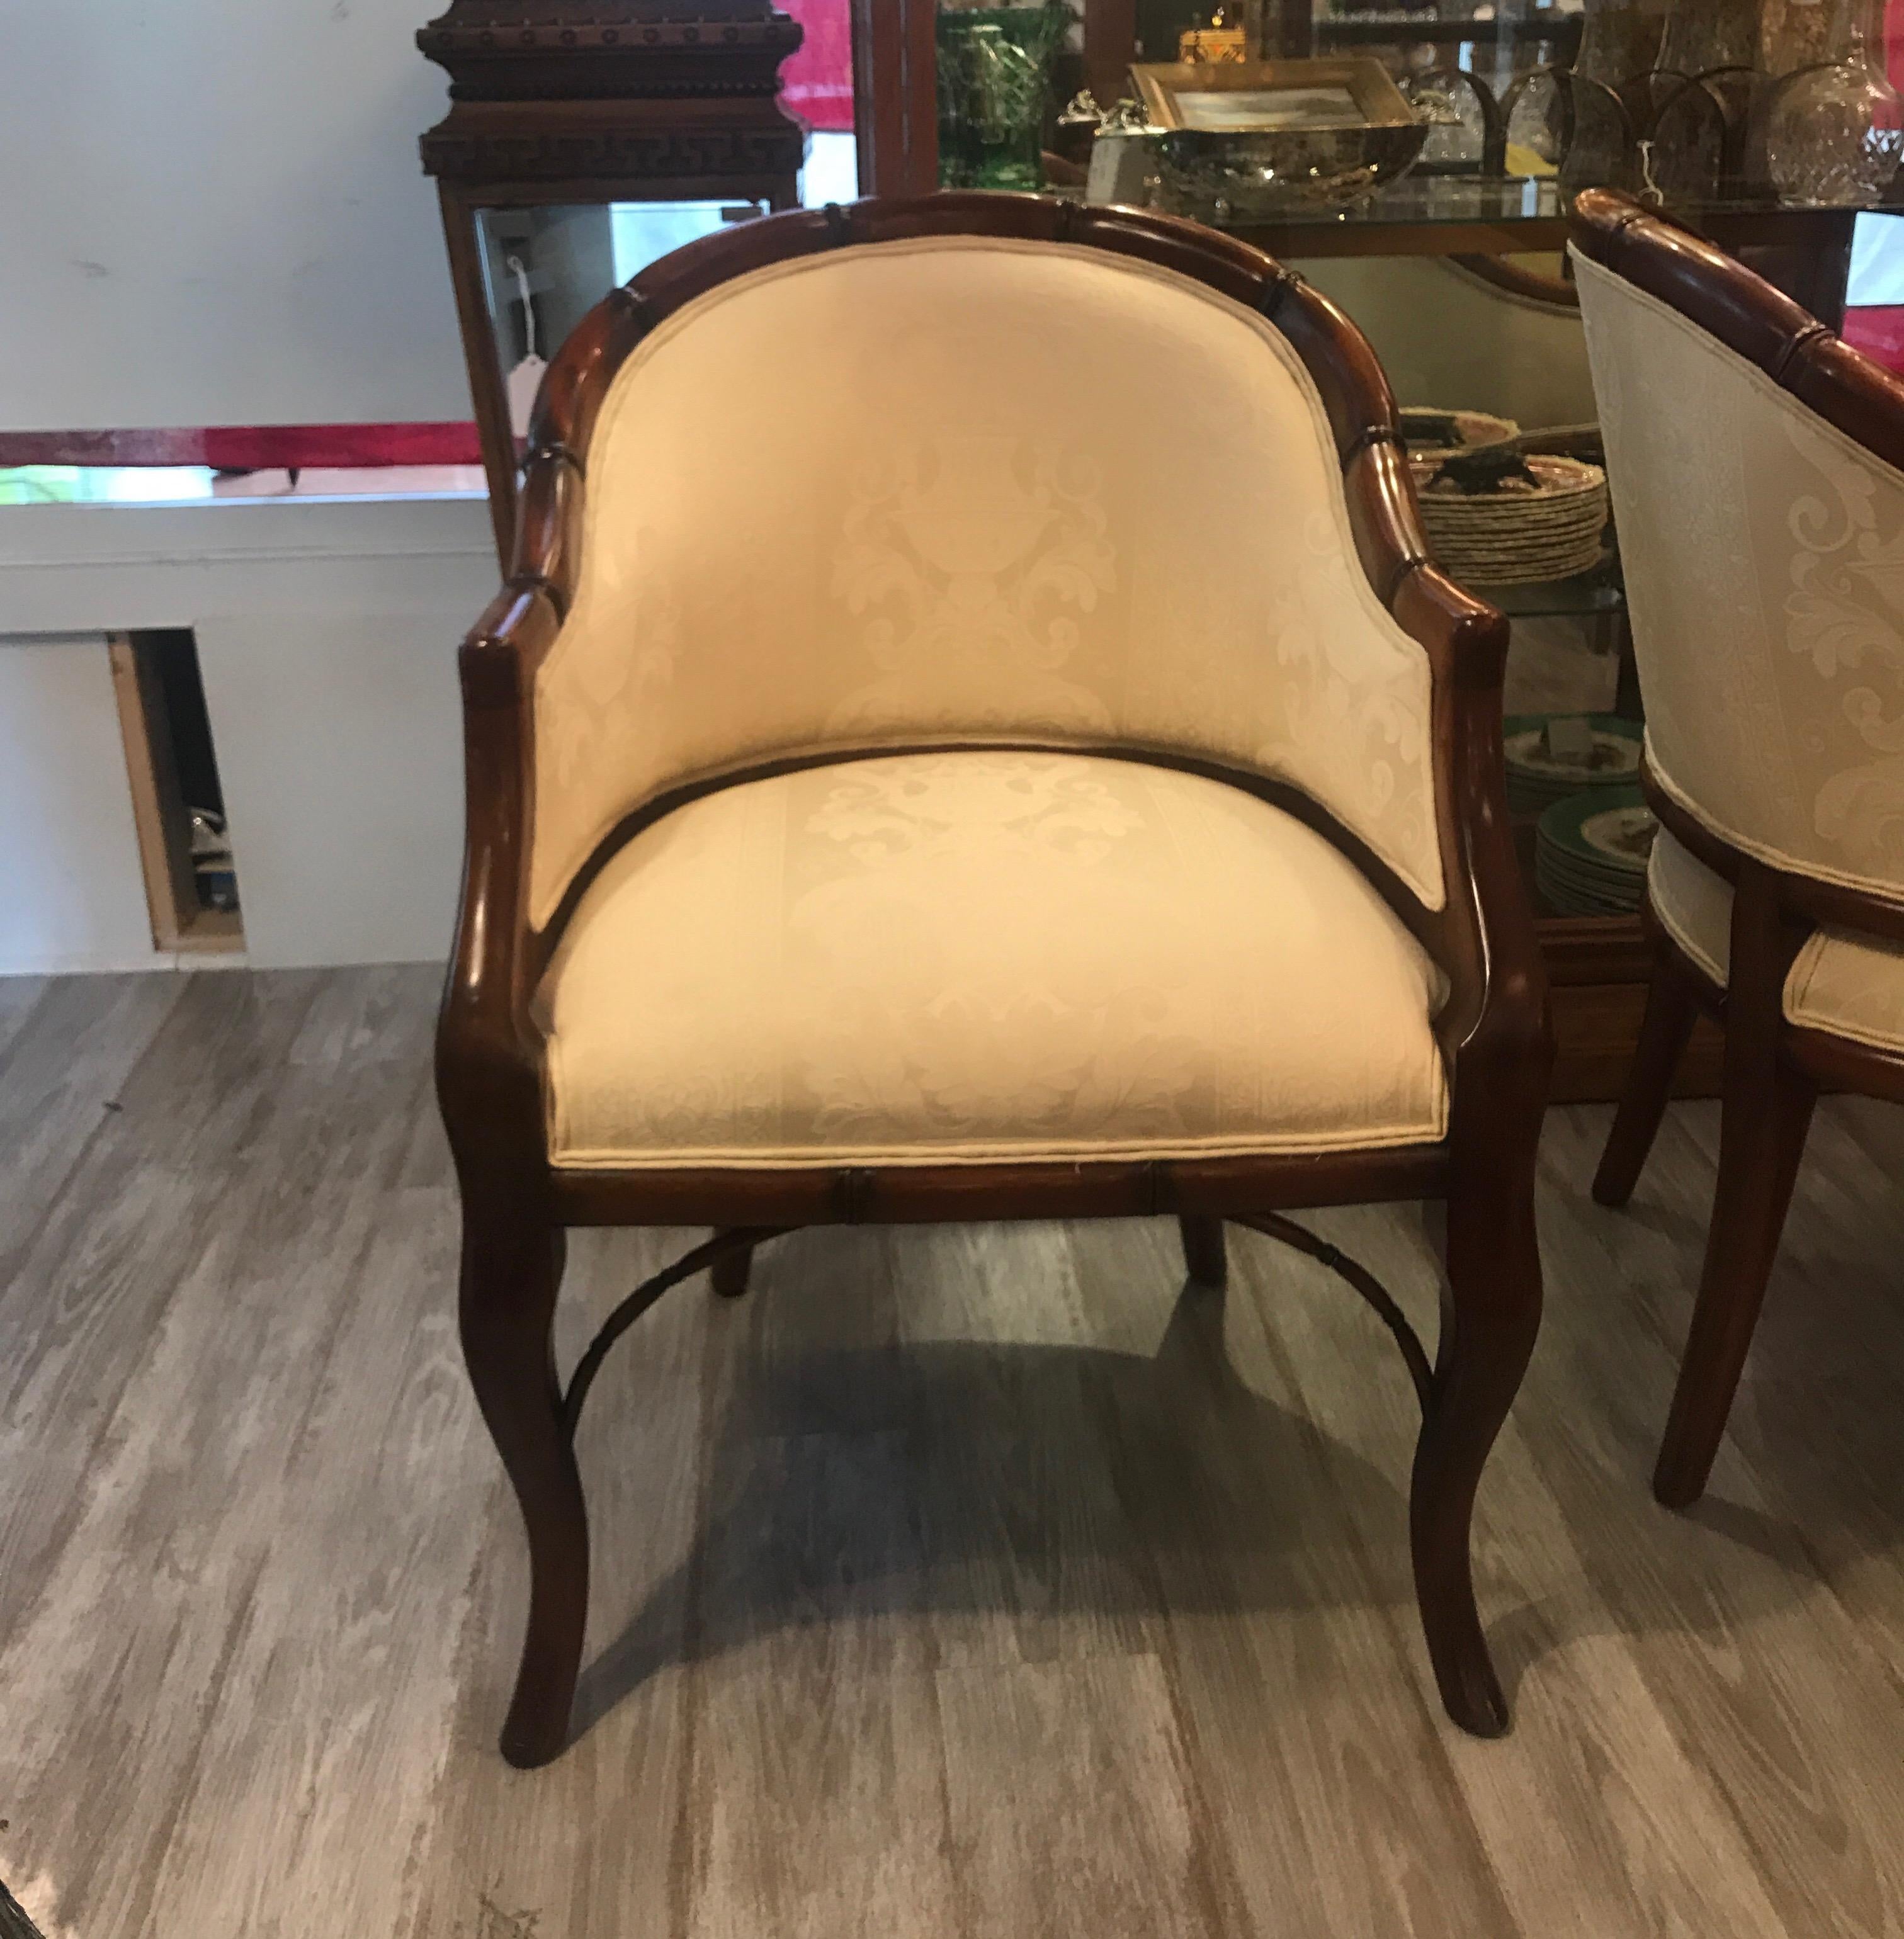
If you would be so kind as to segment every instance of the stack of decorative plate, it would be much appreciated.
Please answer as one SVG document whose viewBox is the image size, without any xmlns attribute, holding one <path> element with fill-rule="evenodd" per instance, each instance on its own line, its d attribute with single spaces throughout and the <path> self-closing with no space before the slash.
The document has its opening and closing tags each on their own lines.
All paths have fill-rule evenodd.
<svg viewBox="0 0 1904 1939">
<path fill-rule="evenodd" d="M 1399 412 L 1402 437 L 1409 452 L 1430 454 L 1474 449 L 1501 443 L 1519 436 L 1520 428 L 1516 421 L 1483 411 L 1432 406 L 1403 406 Z"/>
<path fill-rule="evenodd" d="M 1589 789 L 1631 784 L 1637 778 L 1644 731 L 1640 723 L 1612 715 L 1540 715 L 1509 717 L 1504 724 L 1507 799 L 1511 811 L 1531 819 L 1561 799 Z M 1556 752 L 1548 743 L 1550 721 L 1572 721 L 1583 726 L 1590 738 L 1587 747 L 1580 753 Z"/>
<path fill-rule="evenodd" d="M 1437 562 L 1455 580 L 1475 586 L 1549 581 L 1586 571 L 1599 562 L 1610 506 L 1605 472 L 1599 467 L 1563 456 L 1516 451 L 1498 445 L 1446 458 L 1427 451 L 1409 456 L 1424 525 Z"/>
<path fill-rule="evenodd" d="M 1658 825 L 1635 785 L 1592 788 L 1555 802 L 1543 812 L 1537 823 L 1535 855 L 1536 884 L 1542 898 L 1557 915 L 1587 916 L 1625 915 L 1637 911 L 1644 899 L 1647 862 Z"/>
</svg>

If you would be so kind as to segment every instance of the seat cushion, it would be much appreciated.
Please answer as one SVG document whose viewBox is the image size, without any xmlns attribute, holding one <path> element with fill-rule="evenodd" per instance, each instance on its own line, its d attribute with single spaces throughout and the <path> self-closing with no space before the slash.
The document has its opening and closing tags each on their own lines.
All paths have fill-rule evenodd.
<svg viewBox="0 0 1904 1939">
<path fill-rule="evenodd" d="M 1784 1011 L 1789 1021 L 1881 1049 L 1904 1050 L 1904 948 L 1833 930 L 1820 930 L 1810 938 L 1795 960 L 1784 991 Z M 1731 886 L 1662 829 L 1656 839 L 1650 868 L 1649 888 L 1653 907 L 1665 928 L 1709 977 L 1723 986 L 1728 982 L 1732 895 Z"/>
<path fill-rule="evenodd" d="M 729 786 L 671 813 L 629 842 L 587 890 L 538 994 L 547 1055 L 551 1155 L 564 1167 L 870 1164 L 1303 1152 L 1436 1140 L 1446 1128 L 1448 1087 L 1430 1021 L 1444 991 L 1439 972 L 1366 879 L 1326 840 L 1284 812 L 1227 784 L 1117 758 L 991 750 L 914 754 L 836 763 Z"/>
</svg>

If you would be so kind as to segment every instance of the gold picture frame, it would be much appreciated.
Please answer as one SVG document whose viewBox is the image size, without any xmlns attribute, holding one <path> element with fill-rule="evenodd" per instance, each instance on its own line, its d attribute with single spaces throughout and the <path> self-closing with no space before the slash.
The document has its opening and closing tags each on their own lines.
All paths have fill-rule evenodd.
<svg viewBox="0 0 1904 1939">
<path fill-rule="evenodd" d="M 1137 65 L 1131 72 L 1152 123 L 1165 129 L 1244 134 L 1412 126 L 1418 118 L 1381 63 L 1370 56 Z"/>
</svg>

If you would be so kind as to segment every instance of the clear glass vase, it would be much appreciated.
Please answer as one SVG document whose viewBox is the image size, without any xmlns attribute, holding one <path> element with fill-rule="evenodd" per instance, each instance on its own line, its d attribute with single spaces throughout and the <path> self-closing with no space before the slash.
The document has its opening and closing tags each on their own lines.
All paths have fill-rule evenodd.
<svg viewBox="0 0 1904 1939">
<path fill-rule="evenodd" d="M 1904 154 L 1904 102 L 1872 53 L 1865 22 L 1869 0 L 1840 0 L 1826 61 L 1797 70 L 1780 81 L 1768 106 L 1765 134 L 1765 168 L 1772 184 L 1787 202 L 1814 206 L 1869 206 L 1881 202 L 1890 187 Z"/>
</svg>

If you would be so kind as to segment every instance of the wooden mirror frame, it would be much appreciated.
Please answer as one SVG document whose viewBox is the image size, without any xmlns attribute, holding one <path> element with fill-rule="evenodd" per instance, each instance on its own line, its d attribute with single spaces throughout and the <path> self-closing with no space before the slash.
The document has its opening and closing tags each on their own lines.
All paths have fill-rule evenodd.
<svg viewBox="0 0 1904 1939">
<path fill-rule="evenodd" d="M 676 200 L 797 206 L 806 144 L 804 129 L 781 108 L 779 68 L 801 47 L 804 29 L 767 0 L 701 0 L 691 19 L 656 0 L 630 0 L 608 17 L 590 0 L 452 0 L 443 15 L 417 32 L 419 50 L 451 76 L 450 112 L 419 141 L 424 172 L 435 178 L 499 558 L 506 567 L 516 518 L 518 452 L 492 317 L 480 225 L 484 212 Z"/>
</svg>

